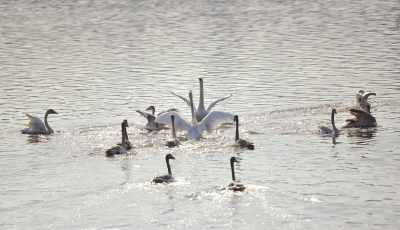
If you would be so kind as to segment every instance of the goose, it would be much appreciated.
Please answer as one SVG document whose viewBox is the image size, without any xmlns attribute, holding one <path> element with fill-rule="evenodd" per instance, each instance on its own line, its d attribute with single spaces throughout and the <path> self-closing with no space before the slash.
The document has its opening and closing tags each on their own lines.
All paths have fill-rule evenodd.
<svg viewBox="0 0 400 230">
<path fill-rule="evenodd" d="M 155 122 L 156 117 L 153 115 L 149 113 L 144 112 L 140 110 L 136 110 L 140 115 L 146 118 L 148 122 L 147 121 L 146 127 L 148 130 L 153 131 L 159 131 L 163 129 L 167 129 L 169 128 L 166 124 Z"/>
<path fill-rule="evenodd" d="M 339 132 L 340 131 L 336 128 L 334 120 L 334 114 L 338 114 L 337 113 L 336 109 L 332 109 L 331 117 L 332 129 L 330 127 L 324 126 L 319 126 L 319 132 L 323 134 L 332 134 L 337 135 Z"/>
<path fill-rule="evenodd" d="M 122 133 L 122 138 L 121 145 L 117 145 L 109 147 L 106 151 L 106 155 L 108 156 L 112 156 L 116 154 L 123 154 L 127 152 L 126 149 L 126 140 L 124 132 L 124 129 L 126 129 L 127 122 L 123 121 L 121 125 Z"/>
<path fill-rule="evenodd" d="M 365 92 L 362 90 L 360 90 L 358 94 L 356 96 L 356 105 L 360 106 L 361 108 L 366 109 L 367 106 L 370 105 L 369 100 L 368 102 L 368 97 L 372 95 L 376 96 L 376 93 L 372 92 Z"/>
<path fill-rule="evenodd" d="M 51 114 L 58 114 L 57 112 L 52 109 L 48 109 L 45 114 L 44 121 L 46 123 L 42 124 L 44 123 L 38 118 L 39 117 L 33 116 L 27 113 L 25 115 L 30 119 L 29 124 L 27 124 L 28 128 L 23 129 L 21 130 L 22 134 L 49 134 L 54 133 L 53 129 L 49 126 L 47 119 L 48 115 Z"/>
<path fill-rule="evenodd" d="M 156 118 L 155 122 L 164 123 L 170 126 L 171 124 L 171 120 L 170 116 L 173 115 L 175 116 L 175 129 L 178 131 L 187 131 L 186 136 L 188 140 L 197 139 L 201 137 L 203 132 L 206 131 L 210 133 L 224 122 L 231 122 L 234 116 L 233 114 L 225 112 L 219 111 L 213 111 L 208 114 L 201 122 L 197 123 L 194 112 L 193 100 L 192 91 L 190 91 L 189 94 L 191 109 L 192 120 L 191 123 L 184 120 L 177 112 L 173 111 L 162 114 Z"/>
<path fill-rule="evenodd" d="M 200 97 L 199 104 L 197 110 L 195 108 L 195 114 L 197 122 L 203 121 L 202 120 L 209 112 L 210 114 L 211 109 L 219 102 L 229 98 L 233 95 L 233 93 L 226 97 L 220 98 L 216 100 L 208 105 L 207 109 L 205 109 L 204 102 L 203 82 L 203 78 L 199 78 L 200 86 Z M 187 105 L 191 106 L 190 101 L 190 100 L 171 91 L 167 90 L 167 91 L 183 100 L 187 103 Z"/>
<path fill-rule="evenodd" d="M 130 141 L 129 140 L 126 127 L 129 127 L 128 121 L 126 120 L 123 121 L 125 124 L 123 131 L 123 132 L 125 136 L 126 149 L 129 150 L 127 149 L 132 149 L 133 146 L 132 145 Z M 122 143 L 120 142 L 118 142 L 117 145 L 122 145 Z"/>
<path fill-rule="evenodd" d="M 377 126 L 377 122 L 375 118 L 368 112 L 370 110 L 370 106 L 368 104 L 367 109 L 367 111 L 357 108 L 353 108 L 349 110 L 351 115 L 355 116 L 354 118 L 346 120 L 347 124 L 341 128 L 365 127 L 375 127 Z"/>
<path fill-rule="evenodd" d="M 167 145 L 169 147 L 174 147 L 180 145 L 180 141 L 179 140 L 176 136 L 175 126 L 174 121 L 175 116 L 173 115 L 171 115 L 172 131 L 172 135 L 173 139 L 167 140 L 166 146 Z"/>
<path fill-rule="evenodd" d="M 179 110 L 175 108 L 169 108 L 171 109 L 166 109 L 160 110 L 162 111 L 157 114 L 159 115 L 166 112 L 174 111 L 179 112 Z M 145 110 L 148 111 L 152 111 L 152 115 L 155 115 L 155 108 L 154 106 L 150 106 Z"/>
<path fill-rule="evenodd" d="M 175 159 L 172 155 L 173 154 L 167 154 L 166 157 L 165 157 L 168 170 L 168 174 L 157 174 L 153 180 L 151 181 L 154 183 L 169 183 L 174 181 L 174 177 L 172 175 L 171 168 L 169 162 L 170 159 L 176 160 Z"/>
<path fill-rule="evenodd" d="M 238 182 L 235 180 L 234 163 L 235 162 L 239 163 L 239 161 L 235 158 L 237 157 L 231 157 L 230 161 L 232 176 L 232 180 L 228 185 L 227 189 L 235 191 L 242 191 L 246 188 L 243 184 L 243 183 Z"/>
<path fill-rule="evenodd" d="M 239 120 L 237 115 L 235 115 L 233 121 L 236 122 L 236 128 L 235 143 L 238 147 L 242 147 L 247 148 L 251 150 L 254 150 L 254 144 L 252 140 L 251 139 L 247 139 L 239 138 Z"/>
</svg>

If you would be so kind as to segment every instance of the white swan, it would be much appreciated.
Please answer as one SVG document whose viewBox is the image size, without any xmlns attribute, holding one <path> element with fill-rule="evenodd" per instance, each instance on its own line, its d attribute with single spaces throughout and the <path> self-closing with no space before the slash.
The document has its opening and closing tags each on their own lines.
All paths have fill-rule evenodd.
<svg viewBox="0 0 400 230">
<path fill-rule="evenodd" d="M 173 115 L 175 116 L 175 127 L 177 131 L 187 131 L 186 137 L 189 140 L 200 138 L 203 132 L 206 131 L 210 133 L 224 122 L 231 122 L 234 117 L 234 115 L 230 113 L 219 111 L 213 111 L 208 114 L 201 122 L 197 123 L 195 116 L 192 95 L 192 90 L 189 93 L 190 104 L 191 106 L 192 122 L 190 123 L 186 121 L 177 113 L 173 111 L 162 114 L 156 118 L 155 122 L 163 123 L 171 125 L 171 120 L 170 116 Z"/>
<path fill-rule="evenodd" d="M 33 116 L 27 113 L 25 115 L 29 118 L 30 122 L 26 125 L 30 127 L 21 130 L 22 134 L 49 134 L 54 132 L 49 125 L 47 121 L 47 118 L 49 114 L 58 114 L 57 112 L 52 109 L 48 109 L 46 112 L 44 119 L 45 125 L 38 117 L 34 116 Z"/>
<path fill-rule="evenodd" d="M 202 120 L 211 110 L 217 103 L 231 97 L 233 94 L 233 93 L 226 97 L 220 98 L 216 100 L 208 105 L 207 109 L 205 109 L 204 102 L 203 82 L 203 78 L 199 78 L 200 84 L 200 97 L 199 104 L 197 110 L 195 108 L 195 113 L 196 119 L 198 122 L 202 121 Z M 168 90 L 169 92 L 185 101 L 190 107 L 190 100 L 173 92 Z"/>
<path fill-rule="evenodd" d="M 254 144 L 252 140 L 251 139 L 247 139 L 239 138 L 239 120 L 237 115 L 235 115 L 233 121 L 236 122 L 236 128 L 235 139 L 235 143 L 238 147 L 242 147 L 247 148 L 251 150 L 254 150 Z"/>
<path fill-rule="evenodd" d="M 354 118 L 346 120 L 347 124 L 344 126 L 342 126 L 342 128 L 346 128 L 363 127 L 375 127 L 377 126 L 377 122 L 375 118 L 368 112 L 370 107 L 371 106 L 367 106 L 367 111 L 363 110 L 364 109 L 353 108 L 349 110 L 351 115 L 355 116 Z"/>
<path fill-rule="evenodd" d="M 239 163 L 236 158 L 237 157 L 231 157 L 230 161 L 232 176 L 232 180 L 228 185 L 227 189 L 235 191 L 242 191 L 246 188 L 243 184 L 243 183 L 238 182 L 235 180 L 234 163 L 235 162 Z"/>
<path fill-rule="evenodd" d="M 168 174 L 157 174 L 153 180 L 151 181 L 154 183 L 169 183 L 174 181 L 174 177 L 172 175 L 171 168 L 169 162 L 170 159 L 176 160 L 175 159 L 171 154 L 167 154 L 165 160 L 166 158 L 166 162 L 168 170 Z"/>
<path fill-rule="evenodd" d="M 147 121 L 146 127 L 148 130 L 153 131 L 158 131 L 163 129 L 167 129 L 169 128 L 166 124 L 155 122 L 156 117 L 153 115 L 149 113 L 144 112 L 139 110 L 136 110 L 140 115 L 146 118 L 148 122 Z"/>
<path fill-rule="evenodd" d="M 365 92 L 362 90 L 360 90 L 358 94 L 356 96 L 356 105 L 357 105 L 364 109 L 367 109 L 367 106 L 370 105 L 369 100 L 368 102 L 368 97 L 372 95 L 375 95 L 376 97 L 376 93 L 372 92 Z"/>
<path fill-rule="evenodd" d="M 122 138 L 121 145 L 117 145 L 109 147 L 106 151 L 106 155 L 108 156 L 112 156 L 116 154 L 123 154 L 127 152 L 126 149 L 126 141 L 124 131 L 125 127 L 126 129 L 127 122 L 122 122 L 121 127 L 122 131 L 121 132 Z"/>
<path fill-rule="evenodd" d="M 332 109 L 331 118 L 332 130 L 330 127 L 324 126 L 319 126 L 319 132 L 321 132 L 323 134 L 331 134 L 336 135 L 340 132 L 339 131 L 336 127 L 334 120 L 334 114 L 338 114 L 337 113 L 336 109 Z"/>
<path fill-rule="evenodd" d="M 129 140 L 126 127 L 129 127 L 129 125 L 127 120 L 122 121 L 126 124 L 125 125 L 123 129 L 123 134 L 124 132 L 126 146 L 125 149 L 132 149 L 133 146 Z M 122 146 L 122 144 L 123 143 L 119 142 L 116 144 Z"/>
<path fill-rule="evenodd" d="M 172 131 L 172 139 L 168 140 L 167 141 L 166 145 L 169 147 L 174 147 L 180 145 L 180 142 L 176 135 L 174 120 L 175 116 L 173 115 L 171 115 Z"/>
<path fill-rule="evenodd" d="M 166 112 L 174 111 L 179 112 L 179 110 L 175 108 L 169 108 L 171 109 L 166 109 L 160 110 L 162 111 L 157 114 L 159 115 Z M 154 106 L 150 106 L 145 110 L 148 111 L 152 111 L 152 115 L 155 115 L 155 108 Z"/>
</svg>

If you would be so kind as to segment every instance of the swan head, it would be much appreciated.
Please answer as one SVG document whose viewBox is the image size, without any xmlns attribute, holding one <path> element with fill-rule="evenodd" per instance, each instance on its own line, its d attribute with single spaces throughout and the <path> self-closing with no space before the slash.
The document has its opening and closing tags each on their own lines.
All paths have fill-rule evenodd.
<svg viewBox="0 0 400 230">
<path fill-rule="evenodd" d="M 155 112 L 155 107 L 154 106 L 150 106 L 145 110 L 148 111 L 152 111 L 153 116 Z"/>
<path fill-rule="evenodd" d="M 167 154 L 166 156 L 166 160 L 172 159 L 175 160 L 174 156 L 171 154 Z"/>
<path fill-rule="evenodd" d="M 123 122 L 125 123 L 126 127 L 129 127 L 128 121 L 125 119 Z"/>
<path fill-rule="evenodd" d="M 231 157 L 231 160 L 230 158 L 231 163 L 235 162 L 238 163 L 239 163 L 239 162 L 236 157 Z"/>
<path fill-rule="evenodd" d="M 199 78 L 199 81 L 202 82 L 203 80 L 203 78 Z"/>
<path fill-rule="evenodd" d="M 233 120 L 234 122 L 238 121 L 238 115 L 234 115 L 234 119 Z"/>
<path fill-rule="evenodd" d="M 51 109 L 50 108 L 47 112 L 47 113 L 52 114 L 58 114 L 55 110 Z"/>
<path fill-rule="evenodd" d="M 337 113 L 336 109 L 332 109 L 332 113 L 337 114 Z"/>
</svg>

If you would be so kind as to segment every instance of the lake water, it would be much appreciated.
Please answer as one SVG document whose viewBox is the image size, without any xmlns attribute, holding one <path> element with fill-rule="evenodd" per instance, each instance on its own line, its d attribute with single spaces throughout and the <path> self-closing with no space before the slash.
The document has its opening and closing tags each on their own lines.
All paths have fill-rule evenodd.
<svg viewBox="0 0 400 230">
<path fill-rule="evenodd" d="M 1 78 L 0 185 L 0 229 L 232 229 L 400 229 L 400 109 L 400 5 L 397 0 L 379 1 L 286 0 L 206 1 L 126 1 L 32 1 L 4 1 L 0 8 L 0 74 Z M 239 149 L 234 146 L 234 125 L 227 124 L 198 140 L 183 141 L 180 147 L 169 149 L 164 145 L 171 131 L 147 132 L 144 127 L 147 121 L 134 111 L 154 105 L 156 109 L 177 107 L 183 117 L 190 118 L 190 108 L 180 99 L 170 94 L 167 89 L 185 96 L 192 89 L 196 106 L 199 96 L 199 77 L 204 77 L 205 104 L 234 92 L 233 97 L 216 105 L 214 109 L 240 115 L 240 134 L 255 141 L 255 151 Z M 337 108 L 336 122 L 339 127 L 351 116 L 348 111 L 354 104 L 355 96 L 360 89 L 376 92 L 377 96 L 371 96 L 372 113 L 379 125 L 374 129 L 343 129 L 338 137 L 322 136 L 316 131 L 319 124 L 330 124 L 330 109 Z M 23 124 L 28 123 L 25 112 L 42 118 L 49 107 L 60 113 L 49 116 L 49 123 L 55 134 L 33 136 L 20 134 Z M 123 119 L 128 119 L 130 140 L 138 147 L 127 154 L 111 158 L 104 157 L 106 148 L 120 140 L 120 125 Z M 178 182 L 167 185 L 154 185 L 149 182 L 157 172 L 166 173 L 165 156 L 170 152 L 177 159 L 171 162 L 172 171 Z M 246 192 L 232 192 L 219 189 L 231 180 L 229 160 L 233 155 L 241 159 L 235 166 L 236 175 L 247 187 Z"/>
</svg>

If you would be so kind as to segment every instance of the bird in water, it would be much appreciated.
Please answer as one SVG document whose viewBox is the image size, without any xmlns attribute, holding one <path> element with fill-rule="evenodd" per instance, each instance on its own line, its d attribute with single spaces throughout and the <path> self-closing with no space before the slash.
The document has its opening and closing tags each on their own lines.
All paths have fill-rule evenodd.
<svg viewBox="0 0 400 230">
<path fill-rule="evenodd" d="M 127 133 L 127 129 L 125 128 L 129 127 L 128 121 L 126 120 L 123 121 L 125 124 L 123 131 L 124 134 L 122 135 L 125 135 L 125 145 L 126 143 L 125 149 L 127 150 L 132 149 L 133 146 L 129 140 L 128 134 Z M 121 146 L 122 144 L 123 143 L 119 142 L 116 144 Z"/>
<path fill-rule="evenodd" d="M 319 126 L 319 132 L 323 134 L 331 134 L 335 135 L 339 134 L 339 130 L 336 127 L 334 120 L 334 114 L 338 114 L 337 113 L 336 109 L 332 109 L 331 118 L 332 130 L 330 127 L 324 126 Z"/>
<path fill-rule="evenodd" d="M 251 150 L 254 150 L 254 144 L 252 140 L 251 139 L 247 139 L 239 138 L 239 120 L 237 115 L 235 115 L 233 120 L 236 124 L 235 142 L 235 144 L 239 147 L 247 148 Z"/>
<path fill-rule="evenodd" d="M 127 122 L 122 122 L 121 127 L 121 132 L 122 138 L 121 145 L 116 145 L 109 147 L 106 151 L 106 155 L 108 156 L 112 156 L 118 154 L 123 154 L 127 152 L 126 149 L 126 141 L 124 131 L 124 129 L 126 129 Z"/>
<path fill-rule="evenodd" d="M 22 134 L 49 134 L 54 133 L 53 129 L 49 126 L 47 119 L 49 114 L 58 114 L 57 112 L 52 109 L 48 109 L 45 114 L 44 121 L 44 125 L 43 123 L 38 117 L 34 116 L 31 115 L 27 113 L 25 115 L 30 119 L 29 123 L 30 124 L 24 125 L 29 127 L 21 130 Z"/>
<path fill-rule="evenodd" d="M 370 104 L 368 100 L 368 97 L 372 95 L 376 96 L 376 93 L 372 92 L 365 92 L 362 90 L 360 90 L 358 94 L 356 96 L 356 101 L 355 101 L 357 106 L 359 106 L 364 109 L 367 109 L 368 104 L 370 107 Z"/>
<path fill-rule="evenodd" d="M 169 128 L 166 124 L 155 122 L 156 118 L 154 115 L 146 112 L 144 112 L 140 110 L 136 110 L 140 115 L 146 118 L 148 122 L 147 121 L 146 127 L 148 130 L 153 131 L 159 131 L 164 129 L 168 129 Z"/>
<path fill-rule="evenodd" d="M 351 115 L 355 116 L 354 117 L 354 118 L 346 120 L 347 124 L 341 128 L 346 128 L 365 127 L 375 127 L 377 126 L 377 122 L 376 119 L 367 111 L 370 111 L 370 107 L 371 106 L 367 105 L 367 110 L 365 110 L 358 108 L 353 108 L 349 110 Z"/>
<path fill-rule="evenodd" d="M 227 189 L 230 190 L 237 191 L 241 191 L 245 190 L 246 187 L 242 184 L 244 183 L 237 182 L 235 179 L 234 164 L 234 162 L 240 163 L 239 162 L 236 157 L 231 157 L 230 161 L 232 176 L 232 181 L 228 184 Z"/>
<path fill-rule="evenodd" d="M 200 86 L 200 97 L 199 104 L 197 109 L 194 109 L 197 122 L 199 122 L 203 120 L 211 111 L 212 108 L 219 102 L 229 98 L 233 95 L 233 93 L 226 97 L 220 98 L 210 103 L 206 109 L 204 105 L 204 99 L 203 82 L 203 78 L 199 78 Z M 189 107 L 190 105 L 191 107 L 190 99 L 188 99 L 173 92 L 168 90 L 168 92 L 169 92 L 185 101 Z"/>
<path fill-rule="evenodd" d="M 172 139 L 168 140 L 167 141 L 166 145 L 169 147 L 174 147 L 180 145 L 180 142 L 176 135 L 174 120 L 175 116 L 173 115 L 171 115 L 172 129 Z"/>
<path fill-rule="evenodd" d="M 186 121 L 177 113 L 173 111 L 171 112 L 164 113 L 158 116 L 155 121 L 159 123 L 164 123 L 170 126 L 171 124 L 171 115 L 175 115 L 175 129 L 178 131 L 187 131 L 186 136 L 188 140 L 196 139 L 201 137 L 203 132 L 206 131 L 210 133 L 215 129 L 225 122 L 231 122 L 234 116 L 233 114 L 225 112 L 219 111 L 213 111 L 208 114 L 201 122 L 197 122 L 194 112 L 193 100 L 192 95 L 192 91 L 190 91 L 189 94 L 191 109 L 192 120 L 191 123 Z"/>
<path fill-rule="evenodd" d="M 172 175 L 171 168 L 169 162 L 170 159 L 176 160 L 175 159 L 172 155 L 173 154 L 167 154 L 166 157 L 165 157 L 168 170 L 168 174 L 157 174 L 153 180 L 151 181 L 154 183 L 167 183 L 174 182 L 174 177 Z"/>
<path fill-rule="evenodd" d="M 175 108 L 169 108 L 171 109 L 166 109 L 160 110 L 162 111 L 157 114 L 159 115 L 163 113 L 172 111 L 179 112 L 179 110 Z M 154 106 L 150 106 L 145 110 L 147 111 L 151 111 L 153 116 L 154 114 L 155 116 L 155 108 Z"/>
</svg>

